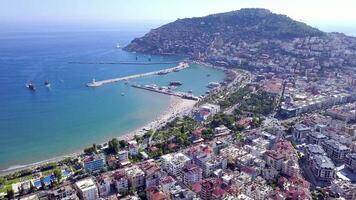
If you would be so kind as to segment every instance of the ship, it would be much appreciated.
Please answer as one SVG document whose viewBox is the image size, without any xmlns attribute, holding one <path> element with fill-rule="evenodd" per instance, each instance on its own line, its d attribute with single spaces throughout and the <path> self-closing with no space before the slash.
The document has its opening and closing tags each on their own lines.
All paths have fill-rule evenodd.
<svg viewBox="0 0 356 200">
<path fill-rule="evenodd" d="M 117 43 L 116 46 L 116 48 L 120 49 L 121 47 L 119 43 Z"/>
<path fill-rule="evenodd" d="M 169 73 L 166 71 L 161 71 L 156 74 L 161 75 L 165 75 Z"/>
<path fill-rule="evenodd" d="M 216 82 L 210 82 L 207 87 L 210 88 L 215 88 L 220 86 L 220 83 Z"/>
<path fill-rule="evenodd" d="M 45 88 L 46 87 L 50 87 L 50 84 L 48 80 L 47 79 L 44 83 Z"/>
<path fill-rule="evenodd" d="M 180 86 L 183 84 L 179 81 L 172 81 L 168 84 L 171 86 Z"/>
<path fill-rule="evenodd" d="M 30 90 L 35 91 L 36 90 L 35 86 L 31 80 L 27 85 L 26 83 L 26 87 Z"/>
</svg>

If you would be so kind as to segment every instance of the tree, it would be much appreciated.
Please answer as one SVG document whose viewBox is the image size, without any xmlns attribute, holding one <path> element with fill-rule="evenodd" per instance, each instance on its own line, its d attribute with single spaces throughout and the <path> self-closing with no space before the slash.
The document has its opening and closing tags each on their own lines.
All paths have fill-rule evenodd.
<svg viewBox="0 0 356 200">
<path fill-rule="evenodd" d="M 7 191 L 7 198 L 9 199 L 13 199 L 14 195 L 14 192 L 12 188 L 8 188 Z"/>
<path fill-rule="evenodd" d="M 212 139 L 213 135 L 213 131 L 210 129 L 206 129 L 202 131 L 202 134 L 205 139 Z"/>
<path fill-rule="evenodd" d="M 119 152 L 119 141 L 115 138 L 113 138 L 113 139 L 109 141 L 108 145 L 108 149 L 110 153 L 115 153 L 115 154 Z"/>
<path fill-rule="evenodd" d="M 125 148 L 125 146 L 126 148 L 128 144 L 126 140 L 120 140 L 119 143 L 121 149 Z"/>
<path fill-rule="evenodd" d="M 40 178 L 41 186 L 44 190 L 45 187 L 44 178 L 42 177 Z"/>
<path fill-rule="evenodd" d="M 92 154 L 97 152 L 97 148 L 96 144 L 91 145 L 93 146 L 84 149 L 84 152 L 87 154 Z"/>
<path fill-rule="evenodd" d="M 57 168 L 57 169 L 54 170 L 53 173 L 58 183 L 59 182 L 60 182 L 62 178 L 62 174 L 61 170 Z"/>
<path fill-rule="evenodd" d="M 5 184 L 6 180 L 4 177 L 0 177 L 0 186 Z"/>
</svg>

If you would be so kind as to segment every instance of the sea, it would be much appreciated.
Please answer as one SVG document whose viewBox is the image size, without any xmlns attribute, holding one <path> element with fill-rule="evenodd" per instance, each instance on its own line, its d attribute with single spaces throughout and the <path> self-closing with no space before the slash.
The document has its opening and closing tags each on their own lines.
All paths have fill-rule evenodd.
<svg viewBox="0 0 356 200">
<path fill-rule="evenodd" d="M 95 29 L 85 30 L 50 30 L 0 31 L 0 170 L 4 171 L 14 169 L 25 165 L 76 152 L 94 143 L 98 144 L 132 131 L 147 124 L 168 108 L 170 100 L 169 96 L 131 87 L 130 84 L 156 84 L 164 87 L 171 81 L 180 81 L 184 84 L 176 90 L 185 91 L 192 90 L 194 95 L 198 96 L 205 93 L 209 82 L 218 82 L 224 80 L 224 72 L 196 64 L 192 64 L 190 68 L 162 76 L 156 76 L 146 77 L 130 80 L 129 85 L 122 82 L 107 85 L 97 88 L 89 88 L 84 85 L 94 79 L 99 80 L 147 72 L 172 67 L 185 58 L 178 56 L 157 56 L 126 52 L 116 46 L 126 46 L 133 38 L 142 36 L 147 30 L 138 29 L 133 30 L 121 29 L 99 30 Z M 101 62 L 136 62 L 136 57 L 138 62 L 149 62 L 149 57 L 154 64 L 90 64 Z M 30 91 L 25 85 L 32 80 L 36 87 L 36 91 Z M 44 86 L 45 79 L 52 85 L 48 88 Z M 168 64 L 156 64 L 159 62 L 173 62 Z M 86 64 L 76 64 L 72 62 L 85 62 Z"/>
</svg>

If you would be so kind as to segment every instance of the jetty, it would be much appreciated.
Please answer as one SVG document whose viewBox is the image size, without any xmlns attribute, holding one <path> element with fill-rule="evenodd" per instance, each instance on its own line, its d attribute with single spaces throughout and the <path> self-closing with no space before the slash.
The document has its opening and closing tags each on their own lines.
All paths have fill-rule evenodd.
<svg viewBox="0 0 356 200">
<path fill-rule="evenodd" d="M 163 94 L 175 96 L 186 99 L 195 100 L 199 100 L 199 98 L 189 93 L 181 92 L 177 91 L 173 91 L 170 89 L 166 87 L 160 87 L 156 85 L 139 85 L 135 84 L 130 86 L 132 86 L 132 87 L 146 90 Z"/>
<path fill-rule="evenodd" d="M 180 62 L 178 61 L 169 61 L 151 62 L 152 61 L 146 62 L 138 62 L 122 61 L 114 62 L 116 61 L 111 62 L 105 61 L 69 61 L 68 64 L 88 64 L 86 65 L 93 64 L 97 65 L 104 64 L 108 64 L 112 65 L 117 64 L 136 65 L 144 65 L 161 64 L 175 64 Z"/>
<path fill-rule="evenodd" d="M 180 62 L 178 66 L 166 69 L 150 72 L 139 74 L 131 75 L 123 77 L 116 78 L 103 80 L 97 81 L 94 78 L 92 82 L 85 84 L 89 87 L 99 87 L 105 84 L 108 84 L 117 82 L 122 81 L 126 81 L 130 79 L 145 77 L 145 76 L 160 75 L 168 74 L 169 73 L 178 71 L 189 67 L 188 63 L 184 62 Z"/>
</svg>

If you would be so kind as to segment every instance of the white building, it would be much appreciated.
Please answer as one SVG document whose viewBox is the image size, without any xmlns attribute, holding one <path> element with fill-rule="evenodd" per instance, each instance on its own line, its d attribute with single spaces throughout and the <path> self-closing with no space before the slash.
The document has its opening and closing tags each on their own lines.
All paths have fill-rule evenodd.
<svg viewBox="0 0 356 200">
<path fill-rule="evenodd" d="M 85 200 L 95 200 L 99 199 L 98 190 L 94 182 L 91 178 L 87 178 L 87 179 L 80 180 L 75 183 L 75 186 L 78 192 L 80 198 L 84 199 Z"/>
<path fill-rule="evenodd" d="M 177 153 L 173 154 L 169 154 L 161 156 L 162 162 L 162 167 L 165 171 L 174 176 L 180 176 L 182 172 L 184 165 L 191 163 L 191 159 L 189 157 L 182 153 Z"/>
<path fill-rule="evenodd" d="M 128 157 L 129 153 L 127 150 L 121 150 L 123 151 L 119 151 L 118 154 L 118 158 L 119 162 L 124 162 L 128 161 Z"/>
<path fill-rule="evenodd" d="M 131 140 L 133 141 L 129 141 L 128 144 L 129 150 L 129 154 L 132 156 L 136 156 L 138 153 L 138 144 L 136 140 Z"/>
</svg>

